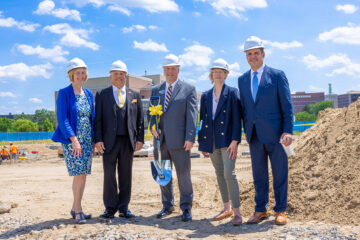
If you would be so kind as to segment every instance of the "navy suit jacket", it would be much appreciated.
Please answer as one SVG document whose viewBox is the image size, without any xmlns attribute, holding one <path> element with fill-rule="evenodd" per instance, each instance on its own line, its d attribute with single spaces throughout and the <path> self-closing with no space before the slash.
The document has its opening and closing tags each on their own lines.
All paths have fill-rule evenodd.
<svg viewBox="0 0 360 240">
<path fill-rule="evenodd" d="M 58 125 L 52 138 L 53 141 L 58 142 L 64 143 L 66 144 L 71 143 L 70 137 L 76 136 L 77 130 L 77 115 L 76 100 L 72 84 L 67 87 L 59 90 L 57 99 L 56 103 L 57 109 L 57 121 Z M 91 111 L 91 119 L 92 137 L 93 142 L 94 140 L 94 132 L 93 130 L 95 114 L 94 105 L 94 98 L 93 94 L 90 89 L 83 88 L 85 94 L 88 101 L 90 105 Z"/>
<path fill-rule="evenodd" d="M 225 147 L 228 147 L 233 140 L 240 142 L 241 140 L 241 107 L 238 89 L 224 85 L 222 89 L 219 101 L 217 107 L 214 120 L 212 119 L 213 97 L 213 88 L 203 93 L 201 97 L 200 114 L 200 127 L 198 134 L 199 150 L 204 152 L 213 153 L 213 144 L 215 141 L 215 148 L 217 149 Z M 212 139 L 214 135 L 215 139 Z"/>
<path fill-rule="evenodd" d="M 254 103 L 251 90 L 251 70 L 248 71 L 238 78 L 238 84 L 240 92 L 240 97 L 242 105 L 242 114 L 244 121 L 244 127 L 248 142 L 250 142 L 254 126 L 255 126 L 257 135 L 259 139 L 263 144 L 280 142 L 281 133 L 293 133 L 293 111 L 290 91 L 288 81 L 283 71 L 275 69 L 265 66 L 261 78 L 256 98 Z"/>
</svg>

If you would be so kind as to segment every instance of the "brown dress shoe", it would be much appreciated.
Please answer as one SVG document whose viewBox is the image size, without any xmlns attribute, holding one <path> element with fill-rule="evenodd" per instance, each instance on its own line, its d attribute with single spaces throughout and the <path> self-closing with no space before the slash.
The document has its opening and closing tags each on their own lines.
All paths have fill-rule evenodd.
<svg viewBox="0 0 360 240">
<path fill-rule="evenodd" d="M 237 215 L 235 215 L 232 221 L 232 225 L 234 226 L 238 226 L 242 224 L 242 217 Z"/>
<path fill-rule="evenodd" d="M 256 224 L 263 220 L 268 218 L 269 217 L 269 213 L 267 211 L 265 212 L 255 212 L 253 216 L 248 219 L 247 224 Z"/>
<path fill-rule="evenodd" d="M 275 215 L 275 224 L 278 225 L 285 225 L 287 220 L 286 219 L 285 212 L 276 212 Z"/>
<path fill-rule="evenodd" d="M 229 210 L 231 211 L 221 211 L 219 214 L 215 216 L 213 220 L 216 221 L 218 221 L 232 216 L 233 214 L 233 210 Z"/>
</svg>

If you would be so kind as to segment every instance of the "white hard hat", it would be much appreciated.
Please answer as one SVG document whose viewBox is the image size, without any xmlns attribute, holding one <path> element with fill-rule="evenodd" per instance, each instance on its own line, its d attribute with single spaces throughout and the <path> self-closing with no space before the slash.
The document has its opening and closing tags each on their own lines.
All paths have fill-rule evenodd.
<svg viewBox="0 0 360 240">
<path fill-rule="evenodd" d="M 110 69 L 110 73 L 112 71 L 120 71 L 128 73 L 127 67 L 125 63 L 119 60 L 118 60 L 114 62 L 113 62 Z"/>
<path fill-rule="evenodd" d="M 263 49 L 265 48 L 262 40 L 259 38 L 255 36 L 252 36 L 246 40 L 244 44 L 244 52 L 245 52 L 252 49 L 263 48 Z"/>
<path fill-rule="evenodd" d="M 74 69 L 79 68 L 87 68 L 87 67 L 83 60 L 82 60 L 78 58 L 74 58 L 69 61 L 68 66 L 67 68 L 68 72 Z"/>
<path fill-rule="evenodd" d="M 166 56 L 165 56 L 163 60 L 163 67 L 168 66 L 180 66 L 179 58 L 175 55 L 174 54 L 170 54 Z"/>
<path fill-rule="evenodd" d="M 213 69 L 217 68 L 227 70 L 225 71 L 229 72 L 229 66 L 227 62 L 223 59 L 221 58 L 217 58 L 219 59 L 214 60 L 211 67 L 210 66 L 210 70 Z"/>
</svg>

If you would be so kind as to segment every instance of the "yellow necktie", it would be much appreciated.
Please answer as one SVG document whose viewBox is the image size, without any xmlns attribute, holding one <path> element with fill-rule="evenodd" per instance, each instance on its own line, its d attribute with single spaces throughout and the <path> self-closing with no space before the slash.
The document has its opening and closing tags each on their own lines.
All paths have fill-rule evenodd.
<svg viewBox="0 0 360 240">
<path fill-rule="evenodd" d="M 122 94 L 120 88 L 118 91 L 119 108 L 122 108 L 124 105 L 124 98 Z"/>
</svg>

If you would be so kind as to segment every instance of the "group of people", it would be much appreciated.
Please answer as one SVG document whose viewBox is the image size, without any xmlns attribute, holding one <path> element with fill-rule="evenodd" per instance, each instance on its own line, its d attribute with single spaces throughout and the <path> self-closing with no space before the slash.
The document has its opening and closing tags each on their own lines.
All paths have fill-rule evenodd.
<svg viewBox="0 0 360 240">
<path fill-rule="evenodd" d="M 11 164 L 12 163 L 17 159 L 17 154 L 18 150 L 16 145 L 15 145 L 11 142 L 10 141 L 10 145 L 9 149 L 5 146 L 2 147 L 4 148 L 0 148 L 0 164 L 5 160 L 11 160 Z"/>
<path fill-rule="evenodd" d="M 243 122 L 246 138 L 249 143 L 255 192 L 255 211 L 246 223 L 257 223 L 268 217 L 269 190 L 268 157 L 271 163 L 275 201 L 275 223 L 281 225 L 286 224 L 285 212 L 287 205 L 288 177 L 288 159 L 284 148 L 292 143 L 293 114 L 289 84 L 284 72 L 270 67 L 264 64 L 265 48 L 261 39 L 253 36 L 245 40 L 244 51 L 251 69 L 238 78 L 238 89 L 229 86 L 224 83 L 230 71 L 227 62 L 223 59 L 216 59 L 210 67 L 209 77 L 214 87 L 201 95 L 198 137 L 199 149 L 205 157 L 209 157 L 214 167 L 224 207 L 212 220 L 218 221 L 233 216 L 232 223 L 235 227 L 243 223 L 240 207 L 240 192 L 235 170 L 238 146 L 241 140 Z M 87 77 L 87 66 L 80 58 L 74 58 L 68 64 L 68 74 L 71 84 L 58 92 L 57 103 L 57 114 L 58 126 L 53 137 L 54 141 L 61 142 L 69 175 L 74 176 L 72 188 L 74 197 L 73 205 L 70 213 L 77 223 L 84 223 L 92 216 L 83 213 L 81 203 L 87 175 L 91 173 L 92 153 L 96 150 L 103 153 L 104 182 L 103 191 L 104 213 L 99 216 L 103 218 L 113 218 L 118 211 L 120 217 L 131 218 L 136 217 L 128 208 L 131 195 L 132 165 L 134 152 L 140 150 L 144 142 L 144 116 L 140 94 L 125 86 L 128 71 L 126 64 L 119 60 L 114 62 L 110 69 L 111 86 L 98 92 L 95 99 L 91 91 L 83 87 Z M 176 171 L 180 193 L 180 208 L 182 212 L 182 221 L 187 222 L 192 220 L 193 189 L 190 172 L 191 168 L 190 153 L 195 141 L 198 112 L 197 96 L 195 87 L 178 79 L 180 68 L 179 58 L 172 53 L 164 57 L 162 66 L 166 81 L 153 87 L 151 93 L 151 97 L 157 97 L 163 111 L 157 128 L 151 128 L 152 136 L 160 139 L 161 159 L 170 159 Z M 155 216 L 161 219 L 174 211 L 174 203 L 173 182 L 171 181 L 165 186 L 161 186 L 162 208 Z M 151 126 L 155 125 L 153 117 L 150 121 Z M 116 180 L 116 170 L 119 176 Z"/>
</svg>

